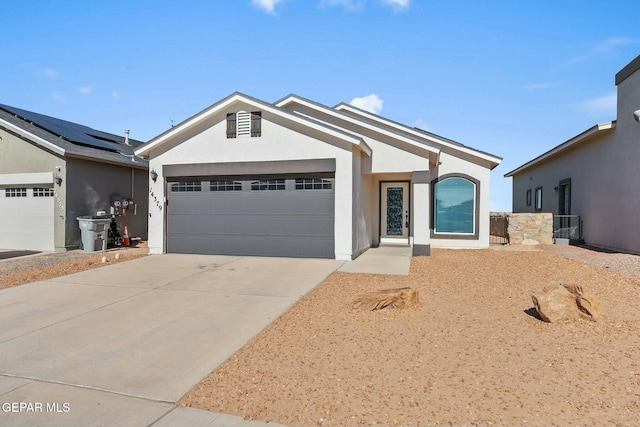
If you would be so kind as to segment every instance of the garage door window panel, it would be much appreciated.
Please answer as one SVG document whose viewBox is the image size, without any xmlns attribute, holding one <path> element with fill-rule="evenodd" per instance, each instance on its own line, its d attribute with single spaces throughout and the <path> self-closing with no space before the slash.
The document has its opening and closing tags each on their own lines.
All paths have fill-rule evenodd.
<svg viewBox="0 0 640 427">
<path fill-rule="evenodd" d="M 33 191 L 33 196 L 36 197 L 53 197 L 54 195 L 54 190 L 51 188 L 34 188 Z"/>
<path fill-rule="evenodd" d="M 295 178 L 295 190 L 332 190 L 332 182 L 330 179 L 316 178 Z"/>
<path fill-rule="evenodd" d="M 264 180 L 253 181 L 251 184 L 251 191 L 263 191 L 284 190 L 286 189 L 285 184 L 285 179 L 268 179 Z"/>
<path fill-rule="evenodd" d="M 177 182 L 171 185 L 171 192 L 201 192 L 202 188 L 201 181 L 180 181 L 182 182 Z"/>
<path fill-rule="evenodd" d="M 238 181 L 220 180 L 214 180 L 210 181 L 209 190 L 213 192 L 221 192 L 238 191 L 242 191 L 242 182 Z"/>
<path fill-rule="evenodd" d="M 8 188 L 6 189 L 5 190 L 5 197 L 10 198 L 23 197 L 27 197 L 27 188 Z"/>
</svg>

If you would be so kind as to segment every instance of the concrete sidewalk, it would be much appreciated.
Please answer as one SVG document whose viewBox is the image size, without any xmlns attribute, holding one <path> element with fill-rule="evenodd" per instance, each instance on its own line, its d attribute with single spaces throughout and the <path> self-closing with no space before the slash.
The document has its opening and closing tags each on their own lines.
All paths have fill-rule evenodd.
<svg viewBox="0 0 640 427">
<path fill-rule="evenodd" d="M 0 294 L 0 405 L 0 425 L 24 426 L 39 425 L 161 426 L 180 425 L 239 426 L 259 426 L 264 424 L 245 421 L 237 417 L 186 408 L 177 408 L 175 402 L 246 343 L 340 266 L 343 262 L 330 260 L 187 255 L 156 255 L 59 278 L 3 290 Z"/>
</svg>

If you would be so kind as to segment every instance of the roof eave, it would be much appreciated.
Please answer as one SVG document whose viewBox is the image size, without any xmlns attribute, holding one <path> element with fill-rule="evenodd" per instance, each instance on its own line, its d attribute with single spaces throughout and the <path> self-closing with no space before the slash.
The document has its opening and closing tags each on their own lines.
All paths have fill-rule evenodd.
<svg viewBox="0 0 640 427">
<path fill-rule="evenodd" d="M 21 136 L 30 140 L 48 150 L 62 156 L 66 153 L 64 149 L 51 142 L 47 141 L 42 138 L 35 135 L 13 124 L 6 121 L 7 120 L 0 119 L 2 126 L 11 131 L 16 133 Z"/>
<path fill-rule="evenodd" d="M 276 102 L 275 105 L 281 108 L 292 103 L 297 103 L 313 109 L 319 109 L 328 114 L 339 119 L 357 123 L 359 125 L 367 127 L 373 127 L 372 125 L 352 117 L 341 112 L 293 94 L 291 94 Z M 392 137 L 398 140 L 416 147 L 425 150 L 434 154 L 439 154 L 440 150 L 429 145 L 422 144 L 400 135 L 394 134 Z"/>
<path fill-rule="evenodd" d="M 402 124 L 366 111 L 345 103 L 341 103 L 333 108 L 338 111 L 347 110 L 351 112 L 362 116 L 372 120 L 387 124 L 389 126 L 402 129 L 411 133 L 411 134 L 434 143 L 481 158 L 489 162 L 491 166 L 490 169 L 493 169 L 500 164 L 503 159 L 498 156 L 468 147 L 462 144 L 449 142 L 445 139 L 434 134 L 427 133 L 424 131 L 419 131 Z"/>
<path fill-rule="evenodd" d="M 504 175 L 505 178 L 512 177 L 517 174 L 521 173 L 542 162 L 543 161 L 556 156 L 577 145 L 587 140 L 600 132 L 611 130 L 616 127 L 616 120 L 595 125 L 578 135 L 553 148 L 539 156 Z"/>
<path fill-rule="evenodd" d="M 148 157 L 153 149 L 162 145 L 167 141 L 173 139 L 185 130 L 204 121 L 221 110 L 236 102 L 243 102 L 254 106 L 263 110 L 327 134 L 355 145 L 370 155 L 371 149 L 357 136 L 344 132 L 337 128 L 324 125 L 288 111 L 276 106 L 238 92 L 236 92 L 211 106 L 156 137 L 134 152 L 135 156 Z"/>
</svg>

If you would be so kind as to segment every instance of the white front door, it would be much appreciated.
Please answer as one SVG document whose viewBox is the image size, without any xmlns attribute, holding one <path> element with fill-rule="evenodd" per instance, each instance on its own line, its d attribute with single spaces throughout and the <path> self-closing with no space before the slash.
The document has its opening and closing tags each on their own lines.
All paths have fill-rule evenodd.
<svg viewBox="0 0 640 427">
<path fill-rule="evenodd" d="M 380 243 L 384 244 L 387 243 L 408 244 L 410 219 L 409 214 L 409 182 L 384 182 L 381 186 L 381 230 Z"/>
</svg>

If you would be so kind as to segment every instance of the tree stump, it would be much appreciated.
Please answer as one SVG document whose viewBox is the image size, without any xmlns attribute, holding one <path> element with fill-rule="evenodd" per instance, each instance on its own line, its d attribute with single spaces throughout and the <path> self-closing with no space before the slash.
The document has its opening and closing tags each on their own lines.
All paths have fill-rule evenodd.
<svg viewBox="0 0 640 427">
<path fill-rule="evenodd" d="M 394 309 L 401 309 L 413 307 L 418 304 L 418 291 L 405 286 L 405 288 L 388 289 L 384 290 L 370 292 L 358 295 L 352 302 L 352 309 L 356 309 L 372 311 L 385 308 Z"/>
</svg>

